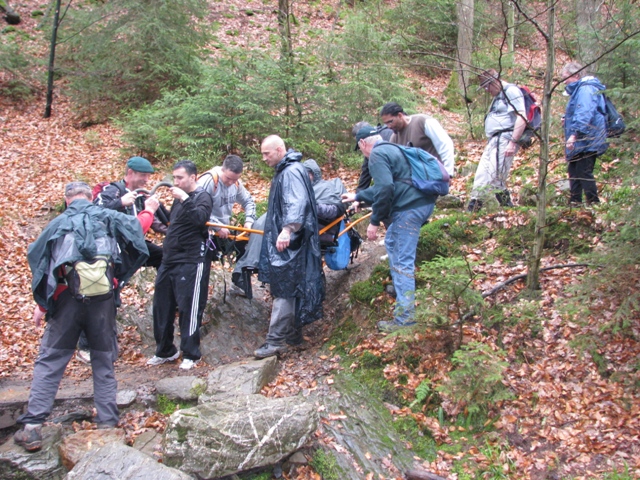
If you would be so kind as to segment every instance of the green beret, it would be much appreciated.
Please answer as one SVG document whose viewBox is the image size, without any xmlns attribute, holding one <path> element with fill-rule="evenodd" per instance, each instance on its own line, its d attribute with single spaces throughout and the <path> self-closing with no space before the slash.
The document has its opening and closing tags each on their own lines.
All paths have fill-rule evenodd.
<svg viewBox="0 0 640 480">
<path fill-rule="evenodd" d="M 154 173 L 154 169 L 151 164 L 148 160 L 142 157 L 137 156 L 135 157 L 131 157 L 127 162 L 127 167 L 137 172 L 146 173 Z"/>
</svg>

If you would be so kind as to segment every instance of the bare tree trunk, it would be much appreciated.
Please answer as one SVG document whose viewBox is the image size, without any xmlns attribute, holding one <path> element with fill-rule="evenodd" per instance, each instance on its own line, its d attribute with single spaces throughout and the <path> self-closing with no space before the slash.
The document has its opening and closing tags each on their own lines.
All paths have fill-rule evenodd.
<svg viewBox="0 0 640 480">
<path fill-rule="evenodd" d="M 281 61 L 284 74 L 284 86 L 286 98 L 285 116 L 286 120 L 285 125 L 286 130 L 285 137 L 289 135 L 289 121 L 291 114 L 293 99 L 293 87 L 292 83 L 293 75 L 293 53 L 290 18 L 290 5 L 289 0 L 278 0 L 278 24 L 281 41 Z"/>
<path fill-rule="evenodd" d="M 506 58 L 509 65 L 513 64 L 515 60 L 514 56 L 515 52 L 515 6 L 511 0 L 503 0 L 503 12 L 506 23 L 507 31 L 507 54 Z"/>
<path fill-rule="evenodd" d="M 52 32 L 48 69 L 48 75 L 46 99 L 46 103 L 44 115 L 44 118 L 49 118 L 51 115 L 53 96 L 54 78 L 54 72 L 55 54 L 57 39 L 57 31 L 58 31 L 61 0 L 56 0 Z"/>
<path fill-rule="evenodd" d="M 555 13 L 555 0 L 548 0 L 547 6 L 548 24 L 546 35 L 547 60 L 544 81 L 540 151 L 540 155 L 538 171 L 538 190 L 537 194 L 538 200 L 534 247 L 530 258 L 527 279 L 527 290 L 531 293 L 540 289 L 539 281 L 541 260 L 543 253 L 546 225 L 546 192 L 549 157 L 549 136 L 551 120 L 551 107 L 552 85 L 555 66 L 555 43 L 554 39 L 556 18 Z"/>
<path fill-rule="evenodd" d="M 469 88 L 471 59 L 472 55 L 473 30 L 474 28 L 474 0 L 459 0 L 456 6 L 457 10 L 458 31 L 457 46 L 457 58 L 458 84 L 460 93 L 465 99 L 469 97 L 467 93 Z"/>
<path fill-rule="evenodd" d="M 576 0 L 575 6 L 576 12 L 576 22 L 578 29 L 578 52 L 579 60 L 584 64 L 588 64 L 594 61 L 598 55 L 598 51 L 597 34 L 599 26 L 599 5 L 602 3 L 598 0 Z M 595 71 L 595 65 L 590 68 Z"/>
</svg>

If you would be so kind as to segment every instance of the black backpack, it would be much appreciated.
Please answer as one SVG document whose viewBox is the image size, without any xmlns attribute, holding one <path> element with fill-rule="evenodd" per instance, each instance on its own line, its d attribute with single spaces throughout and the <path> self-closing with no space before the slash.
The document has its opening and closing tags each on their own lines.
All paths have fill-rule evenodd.
<svg viewBox="0 0 640 480">
<path fill-rule="evenodd" d="M 608 96 L 603 93 L 605 107 L 605 111 L 601 112 L 605 117 L 607 136 L 609 138 L 613 138 L 621 136 L 624 132 L 626 128 L 625 122 Z"/>
</svg>

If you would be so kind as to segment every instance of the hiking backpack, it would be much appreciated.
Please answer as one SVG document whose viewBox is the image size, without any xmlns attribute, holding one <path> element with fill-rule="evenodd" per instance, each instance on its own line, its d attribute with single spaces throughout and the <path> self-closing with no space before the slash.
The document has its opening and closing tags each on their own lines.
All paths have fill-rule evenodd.
<svg viewBox="0 0 640 480">
<path fill-rule="evenodd" d="M 360 246 L 363 242 L 362 238 L 355 228 L 350 228 L 348 231 L 338 236 L 334 244 L 328 247 L 324 253 L 325 262 L 331 270 L 343 270 L 357 258 Z M 339 232 L 343 232 L 350 223 L 348 219 L 340 221 L 339 228 Z"/>
<path fill-rule="evenodd" d="M 384 125 L 378 124 L 375 128 L 378 135 L 382 137 L 384 141 L 389 141 L 389 140 L 393 134 L 393 131 L 386 125 Z"/>
<path fill-rule="evenodd" d="M 126 188 L 122 181 L 116 182 L 102 181 L 95 185 L 92 190 L 92 201 L 93 203 L 96 199 L 108 185 L 113 185 L 117 187 L 119 193 L 118 197 L 122 196 L 126 194 Z"/>
<path fill-rule="evenodd" d="M 422 149 L 415 147 L 407 147 L 387 142 L 380 142 L 375 146 L 382 145 L 391 145 L 399 149 L 410 166 L 412 177 L 398 180 L 414 187 L 426 195 L 438 195 L 443 196 L 448 194 L 450 178 L 442 162 L 437 158 Z"/>
<path fill-rule="evenodd" d="M 526 149 L 530 147 L 534 143 L 534 139 L 539 132 L 541 125 L 541 110 L 536 101 L 535 97 L 529 88 L 525 86 L 517 86 L 520 90 L 523 96 L 525 107 L 527 125 L 517 143 L 521 148 Z"/>
<path fill-rule="evenodd" d="M 625 122 L 608 96 L 603 93 L 605 107 L 605 111 L 601 112 L 605 117 L 607 136 L 607 138 L 613 138 L 621 136 L 624 132 L 626 128 Z"/>
<path fill-rule="evenodd" d="M 65 265 L 65 278 L 69 291 L 76 300 L 80 301 L 84 301 L 88 298 L 101 296 L 109 294 L 114 291 L 115 264 L 109 256 L 97 256 L 91 259 L 83 259 L 75 262 L 71 265 Z"/>
<path fill-rule="evenodd" d="M 215 167 L 201 174 L 198 178 L 199 181 L 202 178 L 206 175 L 210 175 L 212 177 L 213 185 L 213 190 L 214 194 L 219 182 L 219 176 L 218 172 L 214 170 L 216 168 Z M 237 182 L 236 180 L 235 184 L 239 189 L 240 184 L 238 180 Z"/>
<path fill-rule="evenodd" d="M 338 237 L 334 245 L 327 247 L 324 258 L 327 265 L 331 270 L 342 270 L 348 267 L 351 252 L 350 243 L 350 238 L 346 233 Z M 344 220 L 342 220 L 339 225 L 339 231 L 344 230 L 345 226 Z"/>
</svg>

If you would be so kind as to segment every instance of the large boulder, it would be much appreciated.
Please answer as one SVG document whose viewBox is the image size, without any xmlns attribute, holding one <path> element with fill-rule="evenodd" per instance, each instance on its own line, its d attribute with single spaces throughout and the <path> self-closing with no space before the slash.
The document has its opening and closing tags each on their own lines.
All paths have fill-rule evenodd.
<svg viewBox="0 0 640 480">
<path fill-rule="evenodd" d="M 135 449 L 120 443 L 111 443 L 86 454 L 67 475 L 66 480 L 146 480 L 150 479 L 157 480 L 193 480 L 190 476 L 172 468 L 167 467 Z"/>
<path fill-rule="evenodd" d="M 70 470 L 90 451 L 95 450 L 105 445 L 116 442 L 125 444 L 125 434 L 123 429 L 115 429 L 93 430 L 81 430 L 76 433 L 64 437 L 58 448 L 61 460 L 66 469 Z"/>
<path fill-rule="evenodd" d="M 41 450 L 32 453 L 28 452 L 22 447 L 14 443 L 13 438 L 8 439 L 0 448 L 0 479 L 5 480 L 59 480 L 63 478 L 66 472 L 60 461 L 57 445 L 62 435 L 62 425 L 43 426 L 43 442 Z"/>
<path fill-rule="evenodd" d="M 275 464 L 303 446 L 317 427 L 317 415 L 313 405 L 298 397 L 269 399 L 261 395 L 248 395 L 228 398 L 175 412 L 168 422 L 164 444 L 164 463 L 201 478 L 213 478 L 228 475 L 250 469 Z"/>
<path fill-rule="evenodd" d="M 257 394 L 265 385 L 274 380 L 277 375 L 278 364 L 276 356 L 260 360 L 247 360 L 230 364 L 217 368 L 209 374 L 207 382 L 207 389 L 205 394 L 200 396 L 199 403 L 205 403 L 216 397 L 218 401 L 224 396 L 233 396 L 240 395 Z"/>
</svg>

